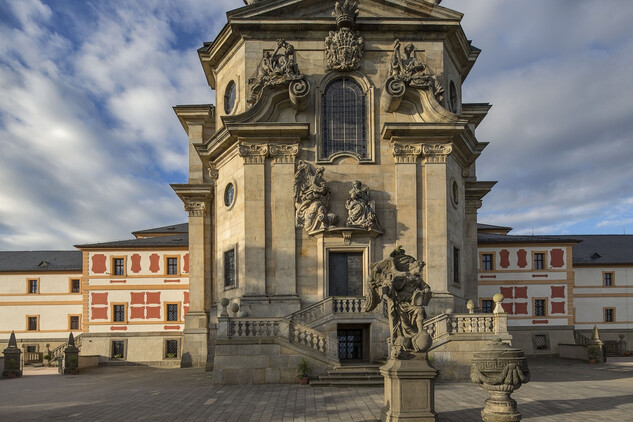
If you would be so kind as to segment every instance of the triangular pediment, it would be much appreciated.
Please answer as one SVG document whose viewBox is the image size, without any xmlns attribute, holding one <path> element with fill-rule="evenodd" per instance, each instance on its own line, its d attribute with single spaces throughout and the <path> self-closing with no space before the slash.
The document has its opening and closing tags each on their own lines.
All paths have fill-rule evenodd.
<svg viewBox="0 0 633 422">
<path fill-rule="evenodd" d="M 333 19 L 332 13 L 336 1 L 328 0 L 264 0 L 229 12 L 227 16 L 231 19 L 271 19 L 314 20 Z M 359 0 L 358 5 L 359 14 L 358 20 L 378 18 L 389 19 L 409 19 L 460 20 L 463 14 L 424 0 L 411 1 L 401 0 Z"/>
</svg>

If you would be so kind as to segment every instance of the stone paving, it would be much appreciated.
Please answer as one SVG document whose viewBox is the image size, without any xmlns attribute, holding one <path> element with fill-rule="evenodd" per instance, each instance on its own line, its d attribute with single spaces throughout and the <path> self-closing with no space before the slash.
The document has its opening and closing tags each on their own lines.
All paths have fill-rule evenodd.
<svg viewBox="0 0 633 422">
<path fill-rule="evenodd" d="M 24 378 L 0 381 L 0 421 L 131 421 L 267 421 L 379 421 L 382 402 L 382 388 L 344 388 L 289 385 L 211 386 L 211 373 L 195 369 L 175 369 L 132 367 L 87 368 L 80 376 L 60 376 L 50 368 L 27 368 Z M 560 360 L 530 360 L 532 380 L 513 394 L 526 421 L 618 421 L 633 421 L 633 358 L 613 359 L 603 365 L 590 365 L 585 363 Z M 440 413 L 438 421 L 481 421 L 479 414 L 488 393 L 472 383 L 441 383 L 436 386 L 436 411 Z"/>
</svg>

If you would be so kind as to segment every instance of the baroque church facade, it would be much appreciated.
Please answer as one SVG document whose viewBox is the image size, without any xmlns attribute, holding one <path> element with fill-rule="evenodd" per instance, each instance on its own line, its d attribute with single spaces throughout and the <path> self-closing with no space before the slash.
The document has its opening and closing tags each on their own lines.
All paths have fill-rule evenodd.
<svg viewBox="0 0 633 422">
<path fill-rule="evenodd" d="M 397 246 L 426 264 L 422 275 L 434 294 L 426 313 L 433 317 L 449 310 L 465 312 L 467 299 L 477 298 L 477 209 L 495 182 L 477 181 L 475 161 L 487 144 L 476 139 L 475 130 L 490 108 L 489 104 L 464 104 L 461 100 L 461 88 L 480 51 L 471 45 L 460 26 L 461 14 L 425 0 L 412 3 L 364 0 L 357 3 L 308 0 L 253 2 L 227 13 L 228 21 L 215 40 L 197 50 L 209 85 L 216 93 L 216 105 L 181 105 L 174 108 L 189 138 L 189 183 L 171 185 L 189 213 L 190 301 L 182 338 L 183 365 L 212 368 L 222 377 L 220 368 L 239 368 L 233 347 L 248 351 L 248 337 L 271 337 L 269 350 L 252 353 L 267 355 L 302 355 L 298 344 L 322 355 L 324 364 L 339 364 L 341 359 L 374 361 L 387 356 L 387 322 L 382 312 L 362 313 L 364 282 L 372 263 L 386 258 Z"/>
</svg>

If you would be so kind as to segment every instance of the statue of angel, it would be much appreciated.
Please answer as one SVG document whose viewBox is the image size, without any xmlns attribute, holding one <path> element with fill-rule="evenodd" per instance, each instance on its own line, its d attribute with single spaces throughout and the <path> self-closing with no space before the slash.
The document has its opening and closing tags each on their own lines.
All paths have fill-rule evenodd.
<svg viewBox="0 0 633 422">
<path fill-rule="evenodd" d="M 304 227 L 306 231 L 310 232 L 317 229 L 323 228 L 327 228 L 336 224 L 337 220 L 337 216 L 329 212 L 329 201 L 330 191 L 323 177 L 324 167 L 316 169 L 312 165 L 301 160 L 298 164 L 293 187 L 296 213 L 295 220 L 296 227 Z"/>
<path fill-rule="evenodd" d="M 432 295 L 430 288 L 422 278 L 422 270 L 425 264 L 406 254 L 402 247 L 398 246 L 387 259 L 371 264 L 365 307 L 365 312 L 370 312 L 380 304 L 383 298 L 387 301 L 389 315 L 390 335 L 389 341 L 392 347 L 392 357 L 396 359 L 405 359 L 415 352 L 424 352 L 431 346 L 431 336 L 423 329 L 423 324 L 426 314 L 424 307 L 428 305 Z"/>
</svg>

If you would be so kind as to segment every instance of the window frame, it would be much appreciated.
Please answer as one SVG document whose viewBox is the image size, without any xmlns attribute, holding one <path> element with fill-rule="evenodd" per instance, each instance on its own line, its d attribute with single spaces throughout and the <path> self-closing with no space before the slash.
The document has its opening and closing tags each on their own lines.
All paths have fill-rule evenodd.
<svg viewBox="0 0 633 422">
<path fill-rule="evenodd" d="M 548 298 L 542 297 L 535 297 L 533 298 L 532 299 L 532 316 L 535 317 L 546 317 L 550 314 L 549 313 L 548 305 L 549 307 Z M 541 300 L 544 302 L 543 305 L 543 315 L 537 315 L 536 310 L 536 302 Z"/>
<path fill-rule="evenodd" d="M 179 302 L 168 302 L 164 303 L 164 322 L 181 322 L 181 307 Z M 174 320 L 170 320 L 169 317 L 168 308 L 171 304 L 171 306 L 176 306 L 176 319 Z"/>
<path fill-rule="evenodd" d="M 128 351 L 127 343 L 127 339 L 112 339 L 110 343 L 110 359 L 117 359 L 126 360 L 127 358 L 127 349 Z M 115 342 L 121 343 L 123 348 L 123 352 L 120 357 L 115 357 L 115 348 L 114 346 Z"/>
<path fill-rule="evenodd" d="M 73 277 L 69 277 L 69 293 L 72 294 L 80 294 L 82 293 L 81 278 Z M 74 281 L 77 280 L 78 282 L 78 291 L 74 292 L 73 289 L 73 281 Z"/>
<path fill-rule="evenodd" d="M 461 285 L 461 279 L 462 281 L 461 272 L 461 250 L 457 246 L 453 246 L 452 261 L 452 283 L 455 285 Z"/>
<path fill-rule="evenodd" d="M 535 352 L 539 352 L 550 351 L 551 349 L 548 333 L 535 333 L 532 335 L 533 351 Z M 536 343 L 536 337 L 539 336 L 543 336 L 545 340 L 545 347 L 543 348 L 538 348 L 537 344 Z"/>
<path fill-rule="evenodd" d="M 40 315 L 38 314 L 36 315 L 26 315 L 26 332 L 39 332 L 41 328 L 40 327 Z M 32 330 L 31 328 L 30 330 L 30 320 L 31 318 L 35 318 L 36 326 L 36 328 Z"/>
<path fill-rule="evenodd" d="M 486 313 L 486 314 L 490 313 L 490 314 L 494 313 L 495 304 L 492 298 L 480 298 L 480 309 L 481 313 Z M 490 302 L 490 312 L 488 312 L 484 311 L 484 302 Z"/>
<path fill-rule="evenodd" d="M 180 255 L 165 255 L 164 258 L 164 275 L 169 276 L 180 276 L 181 274 Z M 170 273 L 169 270 L 169 260 L 171 259 L 175 259 L 176 261 L 176 272 L 174 273 Z"/>
<path fill-rule="evenodd" d="M 222 282 L 223 290 L 228 290 L 238 288 L 238 250 L 237 243 L 231 247 L 226 249 L 222 253 L 222 259 L 221 263 L 222 277 Z M 233 262 L 234 266 L 233 271 L 234 276 L 233 280 L 233 284 L 229 285 L 226 284 L 227 278 L 227 259 L 226 261 L 227 253 L 233 251 Z"/>
<path fill-rule="evenodd" d="M 111 256 L 110 263 L 111 263 L 111 267 L 110 276 L 114 278 L 114 277 L 118 278 L 119 277 L 126 277 L 127 275 L 127 261 L 126 256 Z M 118 260 L 121 259 L 122 261 L 122 273 L 117 275 L 116 270 L 116 261 Z"/>
<path fill-rule="evenodd" d="M 68 317 L 68 330 L 71 331 L 81 331 L 81 315 L 77 314 L 69 314 Z M 77 328 L 72 328 L 72 318 L 77 318 L 78 321 Z"/>
<path fill-rule="evenodd" d="M 112 324 L 127 324 L 128 322 L 128 311 L 127 307 L 128 307 L 126 302 L 115 302 L 111 304 L 110 308 L 111 312 L 111 317 L 110 319 Z M 115 306 L 123 306 L 123 320 L 118 320 L 114 319 L 116 318 Z"/>
<path fill-rule="evenodd" d="M 316 164 L 332 164 L 337 160 L 343 157 L 351 157 L 355 159 L 360 163 L 375 163 L 375 123 L 374 93 L 375 88 L 367 78 L 357 71 L 347 72 L 334 71 L 328 73 L 317 83 L 316 108 L 319 112 L 316 115 L 316 126 L 318 129 L 316 135 Z M 360 87 L 365 97 L 365 121 L 366 129 L 365 133 L 366 151 L 366 157 L 362 157 L 358 154 L 350 151 L 340 151 L 329 155 L 328 157 L 322 158 L 324 137 L 322 131 L 324 121 L 324 117 L 322 111 L 325 92 L 328 86 L 337 79 L 342 79 L 347 78 L 354 80 Z"/>
<path fill-rule="evenodd" d="M 547 271 L 548 268 L 547 255 L 546 251 L 532 251 L 532 270 L 535 271 Z M 536 255 L 541 254 L 543 258 L 542 261 L 542 268 L 536 268 Z"/>
<path fill-rule="evenodd" d="M 172 338 L 167 338 L 163 343 L 163 359 L 178 359 L 180 356 L 180 343 L 181 345 L 180 339 Z M 168 354 L 168 342 L 173 342 L 171 341 L 176 342 L 176 356 L 172 357 L 167 356 Z"/>
<path fill-rule="evenodd" d="M 607 307 L 603 307 L 602 309 L 603 319 L 603 323 L 611 324 L 612 323 L 616 323 L 616 307 L 612 307 L 611 306 Z M 611 320 L 607 322 L 607 311 L 611 311 Z"/>
<path fill-rule="evenodd" d="M 493 252 L 480 252 L 480 271 L 483 272 L 490 272 L 495 271 L 495 253 Z M 490 256 L 490 268 L 485 270 L 484 265 L 484 256 Z"/>
<path fill-rule="evenodd" d="M 26 280 L 26 294 L 40 294 L 41 281 L 39 277 L 28 277 Z M 36 287 L 36 291 L 34 292 L 31 291 L 31 282 L 35 281 Z"/>
<path fill-rule="evenodd" d="M 602 287 L 615 287 L 615 272 L 613 271 L 602 271 Z M 610 275 L 610 283 L 608 286 L 606 283 L 606 275 Z"/>
</svg>

